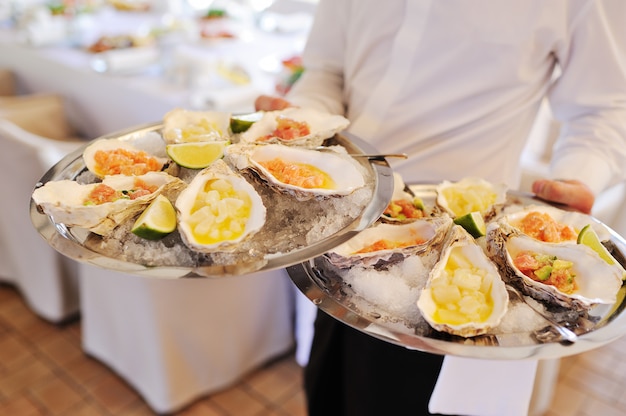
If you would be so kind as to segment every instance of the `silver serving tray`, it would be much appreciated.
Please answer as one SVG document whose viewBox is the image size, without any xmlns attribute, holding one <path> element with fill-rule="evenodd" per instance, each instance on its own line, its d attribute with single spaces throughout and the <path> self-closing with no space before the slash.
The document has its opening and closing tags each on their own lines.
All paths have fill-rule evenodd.
<svg viewBox="0 0 626 416">
<path fill-rule="evenodd" d="M 393 190 L 393 174 L 385 158 L 375 158 L 357 157 L 357 161 L 365 166 L 371 174 L 374 181 L 373 195 L 360 216 L 338 232 L 315 243 L 283 254 L 268 256 L 257 264 L 240 262 L 232 265 L 214 267 L 201 264 L 197 266 L 163 266 L 153 267 L 125 261 L 104 255 L 85 246 L 86 240 L 91 233 L 84 229 L 67 226 L 61 223 L 57 223 L 47 215 L 40 212 L 31 198 L 30 205 L 30 217 L 35 228 L 52 247 L 64 255 L 74 260 L 95 265 L 107 269 L 150 277 L 169 278 L 208 277 L 221 277 L 282 268 L 319 256 L 347 240 L 373 223 L 381 214 L 390 200 Z M 39 187 L 49 181 L 68 179 L 73 181 L 86 169 L 82 157 L 83 150 L 89 143 L 69 154 L 52 167 L 34 187 Z M 345 147 L 349 153 L 360 154 L 376 153 L 376 149 L 354 135 L 345 132 L 336 135 L 329 140 L 329 144 L 339 144 Z M 114 139 L 160 131 L 162 123 L 152 123 L 107 135 L 97 139 Z"/>
<path fill-rule="evenodd" d="M 340 276 L 328 271 L 327 265 L 324 255 L 287 268 L 290 277 L 299 290 L 320 309 L 342 322 L 362 332 L 387 342 L 408 348 L 431 353 L 476 358 L 511 360 L 556 358 L 576 354 L 599 347 L 617 339 L 626 333 L 626 285 L 621 287 L 615 305 L 594 307 L 589 314 L 588 319 L 581 320 L 575 331 L 579 336 L 575 343 L 564 342 L 546 321 L 546 333 L 508 333 L 467 338 L 459 337 L 435 331 L 425 325 L 412 322 L 404 322 L 402 318 L 394 321 L 379 310 L 371 303 L 355 294 L 350 287 L 343 282 Z M 626 253 L 626 241 L 613 230 L 603 224 L 608 229 L 610 236 L 608 243 L 623 262 L 622 253 Z M 427 203 L 434 204 L 436 193 L 432 184 L 412 185 L 411 189 Z M 516 203 L 527 204 L 540 204 L 545 203 L 530 194 L 512 191 L 508 195 L 509 200 L 514 199 Z M 601 223 L 596 218 L 591 220 Z"/>
</svg>

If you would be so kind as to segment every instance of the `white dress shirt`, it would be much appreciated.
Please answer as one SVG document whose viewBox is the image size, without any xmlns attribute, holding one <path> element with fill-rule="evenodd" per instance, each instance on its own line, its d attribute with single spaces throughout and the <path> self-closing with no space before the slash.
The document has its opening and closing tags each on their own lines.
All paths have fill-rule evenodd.
<svg viewBox="0 0 626 416">
<path fill-rule="evenodd" d="M 564 127 L 553 158 L 552 177 L 582 180 L 597 193 L 625 178 L 626 154 L 626 33 L 616 34 L 626 15 L 626 1 L 563 0 L 434 0 L 321 0 L 304 55 L 305 72 L 288 97 L 294 104 L 322 108 L 335 113 L 345 113 L 352 122 L 350 130 L 384 152 L 407 152 L 409 160 L 390 162 L 407 182 L 454 180 L 467 176 L 478 176 L 517 188 L 520 174 L 519 158 L 542 98 L 548 96 L 554 113 Z"/>
</svg>

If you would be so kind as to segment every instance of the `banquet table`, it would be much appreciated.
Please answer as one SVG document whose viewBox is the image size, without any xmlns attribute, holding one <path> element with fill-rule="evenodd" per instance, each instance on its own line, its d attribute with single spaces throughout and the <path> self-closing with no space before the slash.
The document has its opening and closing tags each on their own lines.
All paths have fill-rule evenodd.
<svg viewBox="0 0 626 416">
<path fill-rule="evenodd" d="M 168 413 L 179 409 L 198 397 L 226 387 L 259 365 L 294 347 L 294 326 L 295 290 L 284 269 L 224 279 L 158 279 L 122 273 L 81 263 L 78 267 L 80 305 L 83 349 L 88 354 L 100 360 L 129 382 L 156 412 Z M 250 26 L 238 38 L 215 42 L 201 41 L 178 43 L 169 58 L 174 58 L 174 73 L 166 71 L 160 61 L 139 70 L 116 72 L 99 72 L 93 69 L 94 55 L 75 45 L 57 44 L 38 46 L 26 43 L 14 28 L 0 28 L 0 66 L 12 70 L 16 76 L 18 91 L 24 93 L 54 92 L 64 98 L 69 121 L 87 140 L 118 131 L 161 120 L 165 113 L 175 108 L 204 109 L 232 112 L 252 111 L 254 97 L 261 93 L 272 93 L 281 59 L 299 53 L 306 33 L 269 33 Z M 197 71 L 215 67 L 216 62 L 234 63 L 245 69 L 251 81 L 245 85 L 223 82 L 198 82 Z M 107 11 L 99 23 L 116 21 L 118 27 L 132 27 L 158 20 L 159 16 L 135 13 L 123 14 Z"/>
<path fill-rule="evenodd" d="M 280 61 L 299 53 L 303 47 L 306 30 L 290 33 L 278 33 L 262 31 L 253 26 L 242 29 L 236 39 L 208 40 L 200 38 L 170 40 L 170 44 L 157 46 L 160 57 L 156 64 L 119 72 L 101 73 L 93 69 L 95 54 L 86 51 L 86 45 L 101 35 L 114 35 L 124 28 L 136 28 L 158 22 L 160 15 L 118 13 L 106 11 L 89 23 L 89 27 L 104 28 L 100 31 L 93 29 L 83 37 L 91 40 L 80 45 L 73 45 L 67 42 L 41 46 L 32 45 L 14 28 L 0 28 L 0 66 L 16 72 L 18 89 L 22 92 L 56 92 L 65 96 L 70 121 L 85 137 L 93 138 L 138 124 L 159 121 L 167 111 L 177 107 L 237 112 L 253 111 L 253 99 L 260 93 L 273 93 L 277 74 L 281 70 Z M 240 65 L 248 74 L 251 81 L 248 85 L 235 85 L 220 81 L 201 71 L 214 71 L 219 63 Z M 111 27 L 117 28 L 113 33 Z"/>
</svg>

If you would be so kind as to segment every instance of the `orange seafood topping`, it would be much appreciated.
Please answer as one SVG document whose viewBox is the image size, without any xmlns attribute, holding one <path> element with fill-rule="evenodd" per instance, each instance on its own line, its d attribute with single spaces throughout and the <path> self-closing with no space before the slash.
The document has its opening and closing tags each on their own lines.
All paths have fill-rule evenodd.
<svg viewBox="0 0 626 416">
<path fill-rule="evenodd" d="M 277 128 L 270 134 L 259 138 L 260 141 L 266 141 L 274 137 L 277 137 L 283 140 L 287 141 L 299 138 L 310 134 L 310 128 L 307 122 L 290 119 L 286 117 L 277 117 Z"/>
<path fill-rule="evenodd" d="M 402 218 L 407 219 L 422 218 L 424 215 L 423 211 L 415 206 L 412 202 L 405 199 L 392 200 L 385 210 L 383 214 L 388 216 L 392 218 Z"/>
<path fill-rule="evenodd" d="M 115 149 L 107 151 L 99 150 L 94 153 L 95 167 L 96 171 L 102 176 L 119 174 L 130 175 L 142 175 L 148 172 L 161 170 L 162 164 L 156 158 L 149 155 L 143 151 L 130 151 L 126 149 Z"/>
<path fill-rule="evenodd" d="M 549 214 L 533 211 L 524 217 L 519 225 L 519 229 L 524 233 L 538 240 L 546 242 L 558 242 L 576 240 L 577 234 L 571 226 L 559 223 L 552 218 Z"/>
<path fill-rule="evenodd" d="M 134 187 L 130 190 L 125 190 L 119 191 L 105 184 L 101 183 L 94 187 L 84 202 L 84 205 L 98 205 L 115 201 L 121 199 L 128 199 L 133 200 L 143 196 L 148 195 L 154 192 L 158 189 L 158 186 L 150 186 L 140 179 L 135 178 Z"/>
<path fill-rule="evenodd" d="M 425 240 L 420 238 L 410 241 L 392 241 L 384 239 L 379 240 L 355 252 L 355 254 L 367 253 L 384 250 L 395 249 L 418 245 L 424 243 Z"/>
<path fill-rule="evenodd" d="M 264 167 L 279 181 L 283 183 L 307 189 L 333 189 L 336 187 L 334 182 L 328 174 L 316 167 L 309 164 L 301 163 L 289 163 L 279 158 L 274 159 L 259 163 Z"/>
<path fill-rule="evenodd" d="M 578 288 L 572 268 L 570 264 L 564 267 L 555 265 L 559 260 L 554 256 L 544 255 L 525 251 L 518 253 L 513 262 L 516 267 L 526 276 L 538 282 L 554 286 L 563 293 L 570 294 L 575 292 Z"/>
</svg>

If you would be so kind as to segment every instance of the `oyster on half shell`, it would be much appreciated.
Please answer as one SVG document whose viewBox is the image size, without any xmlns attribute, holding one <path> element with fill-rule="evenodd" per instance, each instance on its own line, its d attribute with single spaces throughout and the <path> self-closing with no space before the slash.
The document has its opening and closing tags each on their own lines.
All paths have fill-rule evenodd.
<svg viewBox="0 0 626 416">
<path fill-rule="evenodd" d="M 508 293 L 496 266 L 470 235 L 460 226 L 454 225 L 446 242 L 439 260 L 430 272 L 426 286 L 420 294 L 417 305 L 424 318 L 435 330 L 465 337 L 470 337 L 484 334 L 499 325 L 508 308 Z"/>
<path fill-rule="evenodd" d="M 342 116 L 327 113 L 308 108 L 300 108 L 293 107 L 282 110 L 266 112 L 259 121 L 255 122 L 247 131 L 241 134 L 240 141 L 244 143 L 276 143 L 293 146 L 300 146 L 310 148 L 321 146 L 323 142 L 349 126 L 349 120 Z"/>
<path fill-rule="evenodd" d="M 485 217 L 493 207 L 506 201 L 507 191 L 506 185 L 502 184 L 495 184 L 481 178 L 471 177 L 467 177 L 455 182 L 447 181 L 443 181 L 436 186 L 437 197 L 436 202 L 439 207 L 454 218 L 462 216 L 471 212 L 480 211 Z"/>
<path fill-rule="evenodd" d="M 100 183 L 81 184 L 72 180 L 51 181 L 34 190 L 32 197 L 34 202 L 57 223 L 88 229 L 95 234 L 106 235 L 118 225 L 144 209 L 158 194 L 183 188 L 186 184 L 181 180 L 164 172 L 150 172 L 140 176 L 114 175 L 108 176 Z M 92 201 L 97 197 L 95 193 L 101 196 L 111 195 L 110 202 L 97 203 Z"/>
<path fill-rule="evenodd" d="M 232 170 L 223 160 L 218 160 L 198 173 L 189 184 L 179 195 L 175 203 L 178 214 L 178 228 L 184 243 L 192 250 L 206 253 L 235 250 L 238 244 L 261 229 L 265 223 L 266 209 L 260 196 L 252 185 L 241 176 Z"/>
<path fill-rule="evenodd" d="M 541 241 L 558 243 L 567 241 L 576 242 L 579 233 L 585 226 L 590 224 L 601 239 L 608 239 L 610 235 L 606 227 L 599 223 L 590 216 L 581 212 L 564 210 L 550 205 L 530 204 L 532 205 L 515 205 L 507 207 L 497 221 L 501 223 L 505 223 L 521 232 Z"/>
<path fill-rule="evenodd" d="M 163 138 L 167 144 L 208 141 L 230 140 L 230 113 L 210 111 L 196 111 L 181 109 L 174 109 L 167 113 L 163 119 Z"/>
<path fill-rule="evenodd" d="M 317 197 L 346 196 L 365 185 L 364 173 L 360 165 L 350 156 L 335 152 L 321 152 L 309 149 L 273 144 L 252 146 L 247 154 L 250 169 L 254 170 L 261 178 L 276 190 L 293 195 L 299 200 L 305 200 Z"/>
<path fill-rule="evenodd" d="M 380 217 L 381 221 L 396 224 L 412 222 L 419 218 L 425 217 L 425 207 L 421 198 L 415 196 L 410 189 L 405 183 L 403 179 L 399 173 L 394 172 L 394 190 L 390 201 L 387 207 Z"/>
<path fill-rule="evenodd" d="M 99 178 L 109 175 L 121 174 L 128 175 L 140 175 L 150 172 L 161 171 L 168 160 L 165 149 L 165 143 L 159 134 L 153 132 L 144 135 L 121 138 L 96 140 L 87 146 L 83 152 L 83 160 L 86 168 Z"/>
<path fill-rule="evenodd" d="M 376 223 L 362 231 L 346 242 L 336 247 L 326 255 L 330 263 L 340 268 L 349 268 L 353 266 L 384 268 L 405 258 L 410 255 L 418 255 L 422 257 L 434 256 L 434 261 L 426 262 L 434 264 L 437 258 L 444 240 L 452 224 L 452 220 L 447 214 L 440 217 L 430 217 L 403 224 Z"/>
<path fill-rule="evenodd" d="M 617 294 L 622 284 L 622 271 L 617 265 L 610 265 L 603 260 L 590 248 L 584 245 L 570 242 L 556 243 L 548 243 L 537 240 L 522 233 L 505 222 L 499 222 L 488 225 L 486 243 L 489 256 L 498 264 L 504 279 L 517 287 L 526 294 L 540 301 L 578 311 L 585 311 L 597 304 L 611 304 L 615 302 Z"/>
</svg>

